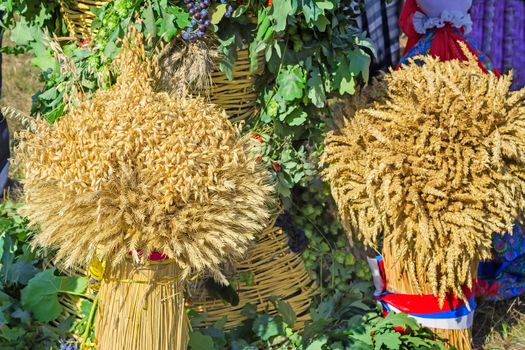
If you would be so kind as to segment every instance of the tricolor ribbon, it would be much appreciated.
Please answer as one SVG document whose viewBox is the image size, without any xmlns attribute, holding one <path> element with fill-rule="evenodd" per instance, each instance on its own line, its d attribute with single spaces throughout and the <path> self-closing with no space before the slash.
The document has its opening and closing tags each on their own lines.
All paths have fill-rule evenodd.
<svg viewBox="0 0 525 350">
<path fill-rule="evenodd" d="M 468 306 L 463 299 L 458 298 L 452 293 L 448 293 L 445 298 L 444 304 L 440 308 L 439 298 L 431 294 L 427 295 L 402 294 L 392 293 L 387 291 L 387 284 L 383 259 L 380 256 L 375 258 L 367 258 L 369 264 L 372 271 L 372 275 L 375 288 L 374 297 L 382 305 L 385 315 L 391 312 L 399 313 L 400 312 L 406 313 L 415 319 L 420 325 L 430 328 L 453 330 L 469 329 L 472 325 L 476 306 L 473 293 L 469 288 L 464 288 L 464 294 L 468 302 Z"/>
</svg>

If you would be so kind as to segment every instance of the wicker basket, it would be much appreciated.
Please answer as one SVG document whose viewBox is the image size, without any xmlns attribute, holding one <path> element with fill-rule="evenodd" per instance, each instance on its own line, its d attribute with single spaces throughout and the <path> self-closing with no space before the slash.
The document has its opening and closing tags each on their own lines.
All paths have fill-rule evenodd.
<svg viewBox="0 0 525 350">
<path fill-rule="evenodd" d="M 236 272 L 239 274 L 244 272 L 253 273 L 254 279 L 254 285 L 250 286 L 245 285 L 240 282 L 235 282 L 240 301 L 236 307 L 226 304 L 221 300 L 210 298 L 203 289 L 193 293 L 193 307 L 197 312 L 207 313 L 207 319 L 198 327 L 205 327 L 210 325 L 226 316 L 225 329 L 232 329 L 239 325 L 246 319 L 241 313 L 244 306 L 249 303 L 256 305 L 258 311 L 262 311 L 268 306 L 270 314 L 276 314 L 277 312 L 270 301 L 271 297 L 275 296 L 287 301 L 294 310 L 297 316 L 297 320 L 293 327 L 296 331 L 304 328 L 304 323 L 310 319 L 309 311 L 312 298 L 317 292 L 317 286 L 305 268 L 301 257 L 290 251 L 287 241 L 287 235 L 278 226 L 265 231 L 263 235 L 249 253 L 247 258 L 236 266 Z"/>
<path fill-rule="evenodd" d="M 262 67 L 264 67 L 263 57 L 259 56 L 258 63 L 259 71 L 254 73 L 250 71 L 250 60 L 248 50 L 239 50 L 237 53 L 237 60 L 235 65 L 232 70 L 233 76 L 233 80 L 228 80 L 224 73 L 217 68 L 211 73 L 212 82 L 212 86 L 209 94 L 211 102 L 220 106 L 225 109 L 232 122 L 236 122 L 247 119 L 255 115 L 257 111 L 257 98 L 258 94 L 254 88 L 255 80 L 257 75 L 262 73 Z"/>
<path fill-rule="evenodd" d="M 61 10 L 66 24 L 70 33 L 80 40 L 84 39 L 90 36 L 91 23 L 95 17 L 90 8 L 99 8 L 112 0 L 60 0 Z"/>
</svg>

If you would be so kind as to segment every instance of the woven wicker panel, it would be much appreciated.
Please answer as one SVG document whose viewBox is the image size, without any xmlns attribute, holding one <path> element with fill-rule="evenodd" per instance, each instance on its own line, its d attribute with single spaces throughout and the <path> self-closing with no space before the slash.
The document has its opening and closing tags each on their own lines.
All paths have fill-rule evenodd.
<svg viewBox="0 0 525 350">
<path fill-rule="evenodd" d="M 69 32 L 80 40 L 84 39 L 90 36 L 90 30 L 91 24 L 95 16 L 91 11 L 92 7 L 98 8 L 112 0 L 60 0 L 61 10 Z"/>
<path fill-rule="evenodd" d="M 258 311 L 263 311 L 267 306 L 271 315 L 277 313 L 269 299 L 273 296 L 280 297 L 288 302 L 294 310 L 297 316 L 297 321 L 293 327 L 296 331 L 304 328 L 304 323 L 310 319 L 309 311 L 312 298 L 317 292 L 317 286 L 305 268 L 301 257 L 289 250 L 287 235 L 280 228 L 274 227 L 266 231 L 249 253 L 245 260 L 236 265 L 236 273 L 251 272 L 254 276 L 254 286 L 248 286 L 236 281 L 236 287 L 240 300 L 239 305 L 233 306 L 226 304 L 221 300 L 211 298 L 201 289 L 193 295 L 193 307 L 196 311 L 206 313 L 208 317 L 199 327 L 205 327 L 227 316 L 227 321 L 224 329 L 231 329 L 241 324 L 246 318 L 240 314 L 243 308 L 247 303 L 256 305 Z"/>
<path fill-rule="evenodd" d="M 237 53 L 237 60 L 232 70 L 233 74 L 233 80 L 228 80 L 224 73 L 217 68 L 211 73 L 212 82 L 212 86 L 209 94 L 211 102 L 220 106 L 225 109 L 232 122 L 236 122 L 247 119 L 255 115 L 257 111 L 257 99 L 258 93 L 255 91 L 254 86 L 256 75 L 261 74 L 264 63 L 262 55 L 259 57 L 258 62 L 259 71 L 254 73 L 250 71 L 250 62 L 248 50 L 239 50 Z"/>
</svg>

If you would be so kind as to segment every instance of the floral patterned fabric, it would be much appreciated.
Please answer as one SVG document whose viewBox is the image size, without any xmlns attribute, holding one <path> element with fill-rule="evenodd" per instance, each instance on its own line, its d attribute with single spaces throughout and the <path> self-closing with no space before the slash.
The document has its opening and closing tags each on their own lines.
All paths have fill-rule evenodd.
<svg viewBox="0 0 525 350">
<path fill-rule="evenodd" d="M 503 235 L 494 235 L 493 242 L 494 260 L 480 263 L 479 268 L 478 276 L 487 283 L 485 286 L 494 292 L 484 294 L 488 299 L 497 300 L 512 298 L 521 295 L 525 293 L 525 234 L 520 224 L 515 224 L 512 234 L 507 233 Z"/>
</svg>

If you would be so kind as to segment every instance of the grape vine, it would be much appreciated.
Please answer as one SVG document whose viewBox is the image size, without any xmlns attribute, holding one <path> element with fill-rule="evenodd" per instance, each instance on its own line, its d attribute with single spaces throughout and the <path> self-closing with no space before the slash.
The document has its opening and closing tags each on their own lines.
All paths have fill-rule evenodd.
<svg viewBox="0 0 525 350">
<path fill-rule="evenodd" d="M 187 9 L 190 16 L 192 16 L 191 21 L 191 26 L 188 26 L 184 31 L 183 29 L 181 37 L 185 40 L 194 40 L 203 37 L 211 23 L 210 19 L 208 18 L 209 12 L 210 0 L 184 0 Z"/>
</svg>

